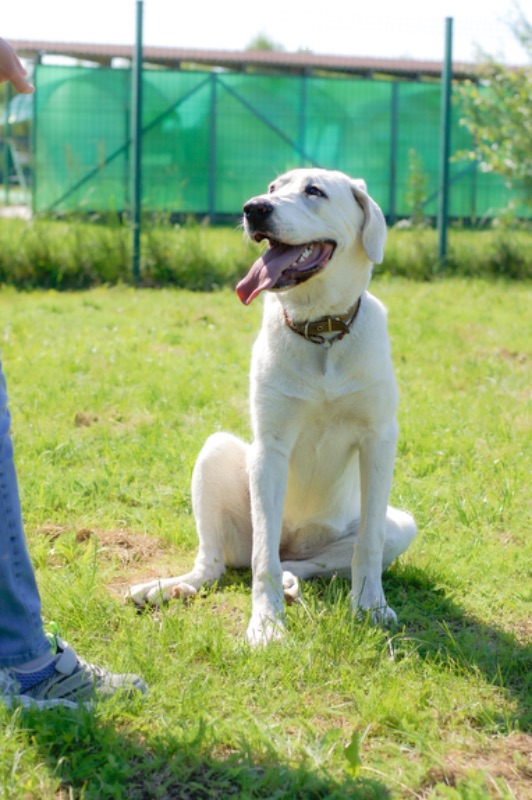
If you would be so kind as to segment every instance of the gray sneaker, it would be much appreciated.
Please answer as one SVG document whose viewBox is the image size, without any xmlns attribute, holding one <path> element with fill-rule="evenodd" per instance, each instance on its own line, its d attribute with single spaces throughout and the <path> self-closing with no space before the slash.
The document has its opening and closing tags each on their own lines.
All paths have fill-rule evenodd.
<svg viewBox="0 0 532 800">
<path fill-rule="evenodd" d="M 51 664 L 43 669 L 33 672 L 25 673 L 12 668 L 0 668 L 0 697 L 8 706 L 20 704 L 26 707 L 48 708 L 56 706 L 76 707 L 89 704 L 99 699 L 106 699 L 118 693 L 130 696 L 138 692 L 144 693 L 148 690 L 141 678 L 132 674 L 114 674 L 81 659 L 69 645 L 57 636 L 53 636 L 56 654 Z"/>
</svg>

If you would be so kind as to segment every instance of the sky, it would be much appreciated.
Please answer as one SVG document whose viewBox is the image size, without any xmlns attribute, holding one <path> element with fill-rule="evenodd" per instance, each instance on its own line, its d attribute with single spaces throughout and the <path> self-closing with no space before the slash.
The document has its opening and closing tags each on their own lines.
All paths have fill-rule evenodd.
<svg viewBox="0 0 532 800">
<path fill-rule="evenodd" d="M 478 47 L 508 63 L 522 63 L 526 60 L 522 50 L 508 29 L 507 21 L 512 18 L 515 0 L 355 0 L 271 0 L 254 3 L 249 0 L 206 0 L 143 0 L 143 39 L 145 45 L 208 49 L 243 50 L 260 33 L 291 51 L 306 49 L 321 54 L 428 59 L 441 60 L 444 52 L 445 17 L 453 17 L 453 56 L 456 61 L 473 61 Z M 20 39 L 74 42 L 132 44 L 135 39 L 136 0 L 91 0 L 87 3 L 70 0 L 23 0 L 4 9 L 0 35 L 7 40 Z"/>
</svg>

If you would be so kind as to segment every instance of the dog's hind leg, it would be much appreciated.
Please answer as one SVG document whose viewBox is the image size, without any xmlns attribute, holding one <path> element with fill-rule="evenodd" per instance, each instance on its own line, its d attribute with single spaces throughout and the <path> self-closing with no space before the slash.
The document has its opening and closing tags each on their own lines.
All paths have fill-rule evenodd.
<svg viewBox="0 0 532 800">
<path fill-rule="evenodd" d="M 283 587 L 285 583 L 285 576 L 291 575 L 304 580 L 313 577 L 330 577 L 337 575 L 348 578 L 351 573 L 351 564 L 356 534 L 350 533 L 344 538 L 330 542 L 314 555 L 305 559 L 297 560 L 283 561 L 281 565 L 283 570 Z M 287 588 L 290 580 L 286 576 Z"/>
<path fill-rule="evenodd" d="M 386 521 L 386 534 L 383 551 L 383 562 L 382 567 L 383 571 L 399 556 L 406 551 L 412 542 L 417 532 L 417 526 L 412 516 L 407 512 L 388 506 Z"/>
<path fill-rule="evenodd" d="M 358 527 L 357 521 L 343 538 L 328 542 L 318 553 L 304 559 L 286 561 L 282 561 L 283 577 L 283 586 L 285 590 L 285 598 L 290 603 L 290 596 L 294 597 L 293 581 L 315 577 L 331 577 L 335 575 L 347 578 L 351 577 L 351 565 Z M 386 533 L 383 552 L 382 571 L 386 569 L 390 564 L 408 548 L 415 536 L 417 529 L 413 517 L 408 513 L 388 506 L 386 521 Z"/>
<path fill-rule="evenodd" d="M 150 604 L 157 605 L 173 597 L 187 598 L 195 594 L 200 587 L 218 580 L 224 572 L 226 566 L 240 567 L 251 566 L 251 519 L 246 461 L 247 445 L 239 439 L 227 433 L 217 433 L 208 438 L 197 459 L 192 476 L 192 502 L 199 542 L 199 548 L 192 571 L 181 576 L 157 579 L 131 587 L 127 596 L 139 605 Z"/>
<path fill-rule="evenodd" d="M 251 563 L 252 531 L 247 466 L 247 455 L 248 445 L 235 436 L 225 433 L 217 433 L 208 438 L 195 464 L 192 480 L 192 503 L 199 540 L 199 548 L 193 572 L 203 582 L 212 582 L 223 574 L 225 566 L 236 567 L 249 567 Z"/>
</svg>

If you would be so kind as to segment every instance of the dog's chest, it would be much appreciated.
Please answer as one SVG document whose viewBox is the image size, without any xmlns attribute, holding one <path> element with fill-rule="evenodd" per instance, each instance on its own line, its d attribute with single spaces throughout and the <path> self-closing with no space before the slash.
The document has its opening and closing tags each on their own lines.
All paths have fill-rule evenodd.
<svg viewBox="0 0 532 800">
<path fill-rule="evenodd" d="M 300 440 L 305 441 L 317 451 L 323 449 L 331 451 L 338 451 L 345 446 L 350 447 L 360 439 L 368 425 L 369 419 L 367 405 L 358 393 L 345 393 L 341 395 L 334 394 L 332 388 L 329 395 L 323 386 L 322 391 L 315 397 L 313 402 L 308 402 L 300 409 L 302 422 L 299 435 Z"/>
<path fill-rule="evenodd" d="M 383 375 L 375 375 L 371 365 L 358 353 L 353 353 L 337 345 L 336 352 L 332 348 L 327 350 L 315 344 L 315 349 L 311 354 L 313 359 L 301 360 L 297 364 L 298 380 L 293 382 L 305 387 L 300 396 L 311 413 L 317 420 L 344 418 L 349 418 L 354 422 L 358 416 L 364 417 L 367 403 L 366 394 L 373 395 L 373 386 L 382 380 Z"/>
<path fill-rule="evenodd" d="M 327 407 L 324 413 L 317 407 L 307 409 L 289 458 L 289 467 L 284 516 L 289 527 L 298 528 L 307 519 L 328 519 L 333 527 L 342 527 L 348 521 L 344 518 L 345 498 L 352 498 L 349 502 L 350 510 L 347 516 L 353 518 L 356 499 L 356 487 L 358 483 L 358 451 L 365 434 L 365 425 L 354 411 L 353 407 L 340 402 Z"/>
</svg>

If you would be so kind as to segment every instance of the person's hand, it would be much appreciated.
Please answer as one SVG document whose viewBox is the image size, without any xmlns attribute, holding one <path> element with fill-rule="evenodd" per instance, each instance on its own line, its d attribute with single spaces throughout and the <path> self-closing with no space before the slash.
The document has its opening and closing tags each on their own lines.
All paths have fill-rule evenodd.
<svg viewBox="0 0 532 800">
<path fill-rule="evenodd" d="M 34 92 L 34 86 L 29 83 L 25 78 L 27 72 L 21 63 L 17 55 L 11 46 L 4 40 L 0 37 L 0 82 L 9 81 L 17 91 L 24 94 L 28 94 Z"/>
</svg>

